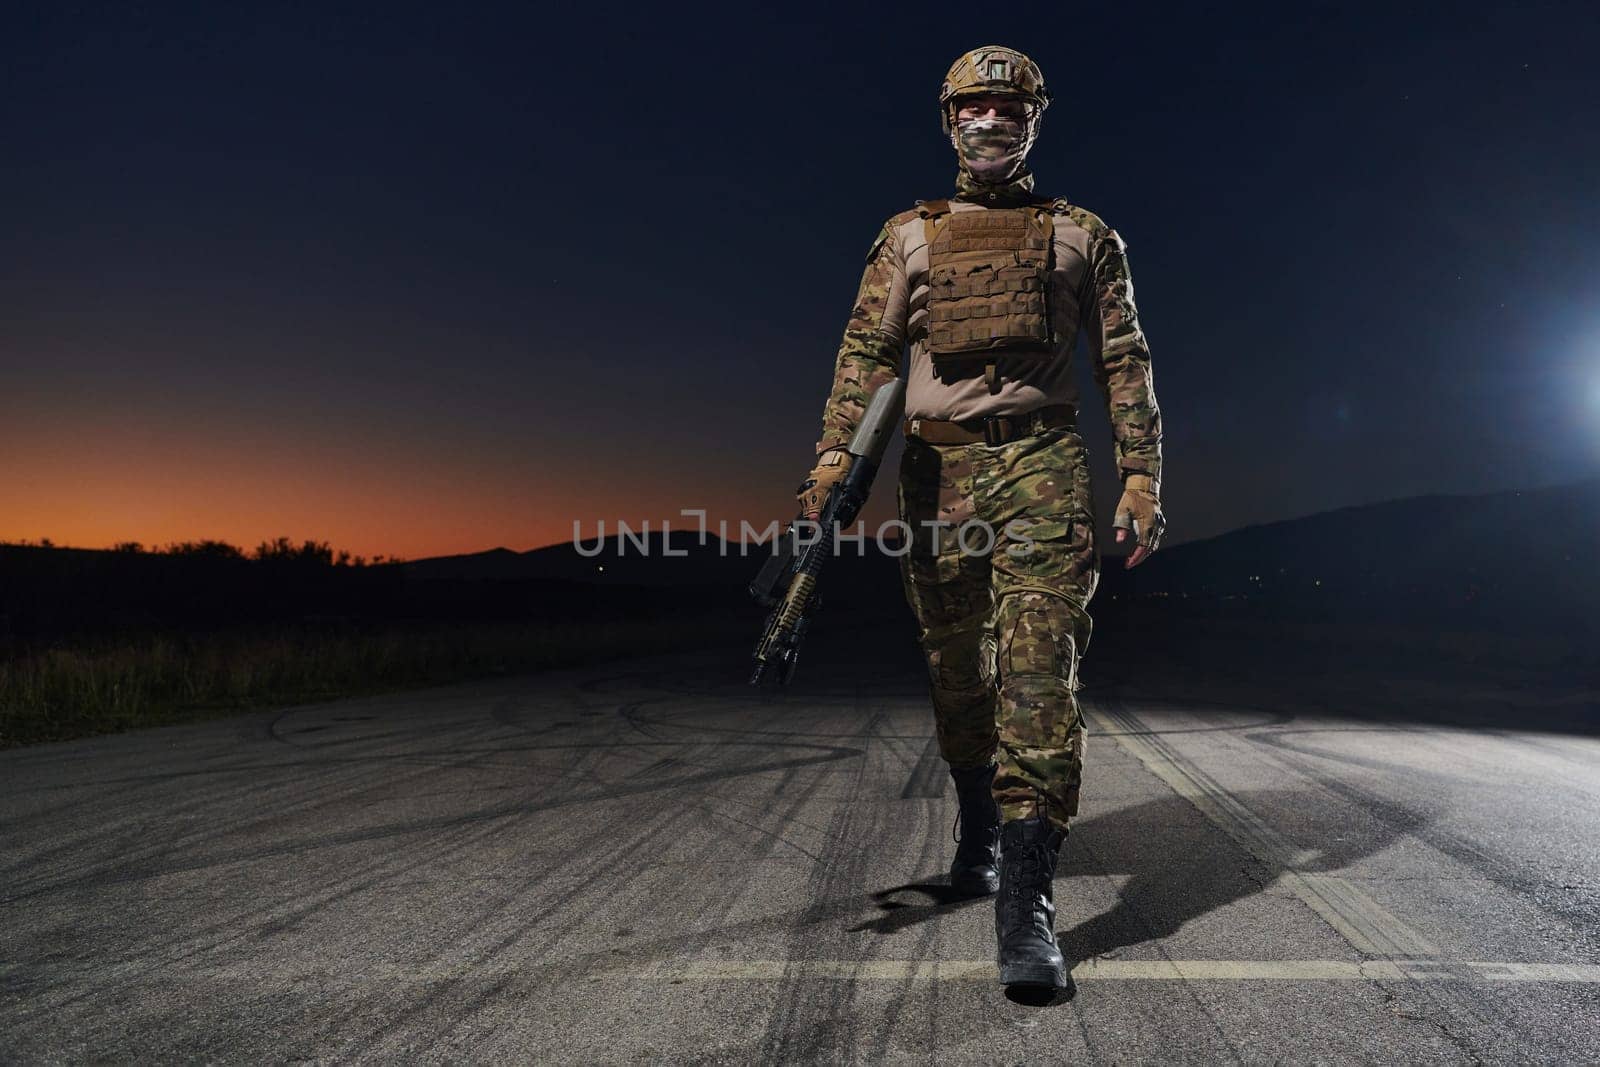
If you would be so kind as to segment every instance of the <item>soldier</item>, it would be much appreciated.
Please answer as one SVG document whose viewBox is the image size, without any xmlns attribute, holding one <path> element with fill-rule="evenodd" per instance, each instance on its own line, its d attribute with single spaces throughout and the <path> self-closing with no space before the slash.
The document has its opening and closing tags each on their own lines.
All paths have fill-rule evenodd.
<svg viewBox="0 0 1600 1067">
<path fill-rule="evenodd" d="M 1100 575 L 1086 452 L 1078 432 L 1071 356 L 1081 330 L 1112 424 L 1123 491 L 1114 518 L 1117 542 L 1137 539 L 1125 566 L 1136 566 L 1156 549 L 1165 525 L 1159 502 L 1161 428 L 1146 340 L 1138 324 L 1124 243 L 1098 216 L 1065 200 L 1037 196 L 1025 160 L 1050 99 L 1037 64 L 1014 49 L 988 45 L 963 55 L 952 66 L 940 90 L 941 122 L 960 160 L 954 197 L 919 203 L 889 219 L 875 239 L 838 355 L 815 467 L 798 492 L 805 512 L 813 516 L 852 460 L 844 449 L 873 391 L 899 374 L 903 346 L 909 343 L 904 453 L 899 475 L 899 515 L 914 531 L 901 571 L 929 670 L 938 741 L 955 783 L 962 829 L 950 881 L 964 895 L 997 894 L 996 925 L 1000 978 L 1006 985 L 1066 986 L 1066 968 L 1054 936 L 1052 881 L 1061 843 L 1077 809 L 1086 731 L 1077 698 L 1078 664 L 1090 638 L 1089 603 Z"/>
</svg>

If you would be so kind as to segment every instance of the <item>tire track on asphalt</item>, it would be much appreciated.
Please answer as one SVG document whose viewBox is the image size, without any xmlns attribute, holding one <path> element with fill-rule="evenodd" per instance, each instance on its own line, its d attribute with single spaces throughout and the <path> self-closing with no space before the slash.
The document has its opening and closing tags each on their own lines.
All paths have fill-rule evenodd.
<svg viewBox="0 0 1600 1067">
<path fill-rule="evenodd" d="M 1305 850 L 1294 845 L 1186 757 L 1113 697 L 1100 697 L 1091 712 L 1103 734 L 1107 734 L 1245 850 L 1278 875 L 1279 882 L 1321 917 L 1349 944 L 1364 955 L 1407 958 L 1436 956 L 1438 947 L 1347 881 L 1329 874 L 1302 874 L 1298 869 L 1311 860 Z"/>
<path fill-rule="evenodd" d="M 809 884 L 809 902 L 787 938 L 786 960 L 802 960 L 815 951 L 816 939 L 808 927 L 839 915 L 840 902 L 863 884 L 866 867 L 866 849 L 858 830 L 865 806 L 870 760 L 855 761 L 845 794 L 837 803 L 828 836 L 842 842 L 862 841 L 856 848 L 847 848 L 841 863 L 816 869 Z M 805 979 L 802 969 L 793 972 L 785 971 L 773 996 L 773 1009 L 759 1044 L 762 1062 L 792 1062 L 816 1058 L 823 1054 L 823 1036 L 847 1031 L 838 1027 L 852 993 L 848 982 L 819 992 Z M 855 736 L 867 749 L 884 713 L 880 709 L 869 706 L 858 708 L 859 722 Z M 859 1047 L 852 1043 L 852 1057 Z"/>
<path fill-rule="evenodd" d="M 304 766 L 324 767 L 321 761 L 295 765 L 302 772 L 290 780 L 273 783 L 264 793 L 261 782 L 247 780 L 222 800 L 210 798 L 161 810 L 164 821 L 179 812 L 214 808 L 225 800 L 253 801 L 238 818 L 212 817 L 205 825 L 142 850 L 123 851 L 109 861 L 99 858 L 13 882 L 6 902 L 13 903 L 68 889 L 99 886 L 297 851 L 302 845 L 291 843 L 201 857 L 175 865 L 161 865 L 163 859 L 193 852 L 199 847 L 295 820 L 327 808 L 345 806 L 358 797 L 378 789 L 392 794 L 396 787 L 469 766 L 490 750 L 475 750 L 462 759 L 424 762 L 414 773 L 396 775 L 394 766 L 414 762 L 408 754 L 376 754 L 356 760 L 338 759 L 318 773 L 304 774 Z M 152 814 L 141 806 L 130 810 L 127 818 L 83 838 L 72 847 L 79 851 L 106 839 L 115 841 L 126 837 L 128 824 L 140 824 Z M 301 798 L 262 813 L 263 801 L 276 794 L 289 794 Z M 469 739 L 488 740 L 497 728 L 479 725 L 469 732 Z M 315 787 L 336 782 L 346 778 L 346 787 L 330 790 Z M 352 766 L 369 772 L 348 781 Z"/>
<path fill-rule="evenodd" d="M 1348 880 L 1329 874 L 1302 874 L 1297 868 L 1310 859 L 1197 765 L 1113 697 L 1101 699 L 1100 722 L 1123 728 L 1109 733 L 1153 772 L 1244 848 L 1278 874 L 1279 884 L 1288 888 L 1362 955 L 1388 962 L 1426 964 L 1439 955 L 1435 944 L 1378 904 Z M 1421 1017 L 1465 1056 L 1478 1060 L 1483 1056 L 1509 1056 L 1515 1053 L 1505 1036 L 1516 1031 L 1512 1020 L 1497 1002 L 1463 989 L 1413 982 L 1405 971 L 1398 980 L 1416 988 L 1424 998 L 1440 1007 L 1452 1022 L 1463 1017 L 1476 1028 L 1472 1039 L 1458 1032 L 1450 1024 L 1433 1015 Z M 1381 976 L 1370 979 L 1391 1000 L 1397 995 Z M 1416 836 L 1415 828 L 1409 824 L 1399 832 Z"/>
<path fill-rule="evenodd" d="M 1106 882 L 1113 896 L 1124 901 L 1131 916 L 1136 919 L 1143 931 L 1145 943 L 1151 943 L 1164 962 L 1171 963 L 1172 959 L 1154 927 L 1141 908 L 1126 897 L 1109 872 L 1112 866 L 1092 844 L 1092 835 L 1087 835 L 1087 839 L 1080 838 L 1077 848 L 1098 867 L 1097 876 Z M 1199 1014 L 1211 1027 L 1215 1040 L 1234 1054 L 1235 1061 L 1239 1059 L 1239 1051 L 1213 1010 L 1200 996 L 1197 989 L 1186 989 L 1191 1004 Z M 1075 984 L 1085 964 L 1091 972 L 1107 960 L 1099 957 L 1079 961 L 1069 955 L 1067 959 L 1071 979 Z M 1095 1041 L 1085 1020 L 1080 1017 L 1078 1021 L 1087 1047 L 1095 1049 Z"/>
<path fill-rule="evenodd" d="M 473 973 L 425 985 L 411 1002 L 393 1009 L 364 1035 L 347 1037 L 337 1056 L 383 1054 L 382 1044 L 398 1037 L 434 1007 L 440 1005 L 465 984 L 481 976 L 481 968 L 489 967 L 564 909 L 588 896 L 612 899 L 643 875 L 643 867 L 629 862 L 639 852 L 672 831 L 685 812 L 668 808 L 660 813 L 664 816 L 644 824 L 635 824 L 636 834 L 618 839 L 611 847 L 596 849 L 562 869 L 551 868 L 523 885 L 523 893 L 552 880 L 558 874 L 573 881 L 566 889 L 537 898 L 535 909 L 485 946 L 472 951 Z M 459 952 L 498 917 L 523 906 L 526 897 L 519 894 L 482 909 L 461 932 L 437 947 L 430 957 L 435 961 Z M 513 967 L 489 982 L 451 1016 L 447 1029 L 457 1027 L 495 998 L 516 973 Z M 542 945 L 528 944 L 529 956 L 540 959 L 569 932 L 554 924 Z M 349 1035 L 349 1020 L 367 1011 L 365 1005 L 353 1005 L 351 1011 L 335 1025 L 325 1027 L 320 1037 Z M 388 1055 L 403 1055 L 408 1048 L 393 1049 Z M 598 877 L 609 871 L 610 878 Z"/>
<path fill-rule="evenodd" d="M 633 868 L 622 878 L 603 882 L 597 878 L 581 877 L 576 886 L 544 907 L 500 940 L 472 966 L 474 978 L 493 966 L 491 961 L 517 947 L 534 959 L 549 959 L 563 943 L 578 933 L 577 925 L 554 922 L 562 909 L 577 902 L 585 893 L 608 901 L 651 871 L 647 866 Z M 740 900 L 760 864 L 770 859 L 778 847 L 797 847 L 783 835 L 783 828 L 794 824 L 797 813 L 809 804 L 827 775 L 824 764 L 807 776 L 809 780 L 788 798 L 787 809 L 778 812 L 775 832 L 742 820 L 735 820 L 758 833 L 743 878 L 714 880 L 702 885 L 702 895 L 683 899 L 682 906 L 702 919 L 710 915 L 725 917 Z M 678 742 L 662 741 L 664 731 L 697 731 L 697 724 L 651 720 L 639 715 L 639 708 L 659 701 L 680 699 L 674 694 L 668 697 L 645 697 L 616 706 L 615 713 L 635 731 L 657 743 L 691 747 L 702 742 L 693 740 Z M 458 1030 L 477 1014 L 489 1007 L 522 972 L 515 969 L 481 988 L 454 1012 L 444 1034 Z M 629 856 L 670 831 L 695 806 L 720 819 L 730 817 L 708 805 L 668 805 L 650 808 L 655 822 L 640 840 L 626 850 Z M 721 923 L 715 920 L 705 930 L 687 937 L 680 951 L 691 956 L 724 937 Z M 606 856 L 602 856 L 596 870 L 617 862 L 626 868 L 626 857 Z M 528 935 L 547 929 L 549 936 L 533 942 Z M 821 867 L 826 865 L 824 858 L 802 850 Z M 686 759 L 685 764 L 711 769 L 709 765 Z M 691 787 L 693 794 L 704 797 L 707 791 Z"/>
<path fill-rule="evenodd" d="M 279 933 L 313 915 L 376 885 L 380 880 L 407 873 L 456 854 L 475 843 L 477 839 L 498 831 L 492 827 L 476 829 L 469 826 L 448 834 L 434 844 L 439 846 L 411 863 L 394 865 L 390 856 L 347 872 L 347 877 L 327 886 L 319 898 L 290 909 L 287 915 L 271 917 L 241 932 L 239 917 L 231 917 L 201 929 L 185 931 L 168 942 L 143 946 L 140 957 L 128 963 L 136 976 L 148 976 L 152 967 L 138 968 L 139 963 L 159 956 L 157 966 L 163 967 L 226 946 L 245 936 L 259 937 L 264 928 Z M 413 778 L 470 767 L 482 756 L 499 750 L 492 748 L 469 752 L 467 759 L 434 764 Z M 537 798 L 561 787 L 565 775 L 536 788 L 529 798 Z M 321 798 L 317 807 L 358 794 L 368 786 L 363 785 L 332 798 Z M 594 757 L 593 746 L 587 746 L 579 765 Z M 497 722 L 488 730 L 491 734 L 504 728 Z M 44 985 L 39 993 L 58 987 Z"/>
<path fill-rule="evenodd" d="M 1409 809 L 1380 793 L 1334 775 L 1317 766 L 1317 760 L 1355 765 L 1353 760 L 1271 734 L 1247 738 L 1274 750 L 1275 757 L 1285 766 L 1317 782 L 1323 788 L 1362 808 L 1374 819 L 1425 844 L 1457 862 L 1486 881 L 1528 903 L 1567 928 L 1568 940 L 1593 947 L 1600 942 L 1600 908 L 1582 906 L 1550 898 L 1540 891 L 1559 889 L 1550 882 L 1528 877 L 1526 864 L 1488 850 L 1479 842 L 1417 818 Z M 1396 771 L 1392 764 L 1363 760 L 1360 764 L 1389 775 Z"/>
<path fill-rule="evenodd" d="M 201 811 L 213 814 L 206 824 L 143 850 L 120 849 L 114 864 L 97 858 L 64 869 L 53 869 L 48 876 L 60 884 L 83 884 L 84 879 L 97 872 L 178 853 L 331 804 L 343 803 L 374 788 L 388 788 L 472 761 L 417 760 L 412 753 L 375 753 L 361 757 L 318 757 L 286 763 L 255 761 L 238 769 L 246 772 L 237 782 L 223 783 L 217 790 L 201 792 L 186 801 L 164 803 L 160 809 L 164 825 L 175 817 Z M 9 870 L 47 866 L 53 858 L 99 847 L 102 841 L 121 845 L 127 838 L 129 825 L 141 825 L 150 815 L 149 805 L 124 803 L 112 806 L 113 817 L 86 833 L 25 857 Z M 495 726 L 470 719 L 447 725 L 442 735 L 462 734 L 461 743 L 492 738 Z M 244 815 L 232 820 L 215 818 L 216 809 L 247 798 L 253 802 Z M 350 776 L 352 767 L 370 769 L 370 773 L 348 783 L 348 788 L 331 794 L 317 787 Z M 272 815 L 260 815 L 264 802 L 278 794 L 302 798 L 272 808 Z M 293 777 L 265 784 L 249 772 L 293 772 Z M 395 765 L 418 762 L 424 767 L 413 775 L 395 775 Z M 35 890 L 40 879 L 13 879 L 9 889 Z M 26 892 L 6 898 L 15 901 L 35 894 Z M 293 746 L 302 751 L 317 751 L 303 746 Z"/>
</svg>

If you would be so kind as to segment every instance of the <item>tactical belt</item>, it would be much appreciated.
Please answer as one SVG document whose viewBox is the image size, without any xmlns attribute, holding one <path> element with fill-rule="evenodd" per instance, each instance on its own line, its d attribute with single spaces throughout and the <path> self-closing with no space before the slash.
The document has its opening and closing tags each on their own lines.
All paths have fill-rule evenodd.
<svg viewBox="0 0 1600 1067">
<path fill-rule="evenodd" d="M 1050 405 L 1021 414 L 980 417 L 951 421 L 915 418 L 905 420 L 903 428 L 906 435 L 930 444 L 972 444 L 981 442 L 992 447 L 1048 430 L 1059 429 L 1076 429 L 1076 413 L 1070 405 Z"/>
</svg>

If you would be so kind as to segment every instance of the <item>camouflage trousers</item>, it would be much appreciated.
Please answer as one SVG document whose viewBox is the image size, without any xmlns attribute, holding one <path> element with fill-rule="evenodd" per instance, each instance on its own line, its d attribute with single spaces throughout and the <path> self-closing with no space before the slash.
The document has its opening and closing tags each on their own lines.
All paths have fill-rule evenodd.
<svg viewBox="0 0 1600 1067">
<path fill-rule="evenodd" d="M 1086 733 L 1078 699 L 1078 662 L 1090 639 L 1091 621 L 1086 609 L 1100 576 L 1085 446 L 1076 433 L 1058 428 L 1000 445 L 933 445 L 908 437 L 899 477 L 900 514 L 912 530 L 910 550 L 901 557 L 902 578 L 928 665 L 940 752 L 953 769 L 975 768 L 998 762 L 993 792 L 1006 821 L 1042 813 L 1063 827 L 1077 811 Z"/>
</svg>

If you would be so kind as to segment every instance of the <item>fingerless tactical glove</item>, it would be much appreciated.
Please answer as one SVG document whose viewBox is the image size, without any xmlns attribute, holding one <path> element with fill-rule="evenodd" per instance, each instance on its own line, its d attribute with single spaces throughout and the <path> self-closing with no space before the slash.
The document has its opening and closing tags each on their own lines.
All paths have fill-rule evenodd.
<svg viewBox="0 0 1600 1067">
<path fill-rule="evenodd" d="M 819 455 L 817 464 L 798 488 L 796 494 L 805 515 L 813 519 L 819 514 L 829 492 L 850 470 L 854 457 L 842 447 L 828 449 Z"/>
<path fill-rule="evenodd" d="M 1131 473 L 1124 480 L 1124 489 L 1115 513 L 1113 527 L 1131 530 L 1139 545 L 1145 546 L 1152 552 L 1157 549 L 1166 525 L 1159 498 L 1159 484 L 1147 474 Z"/>
</svg>

